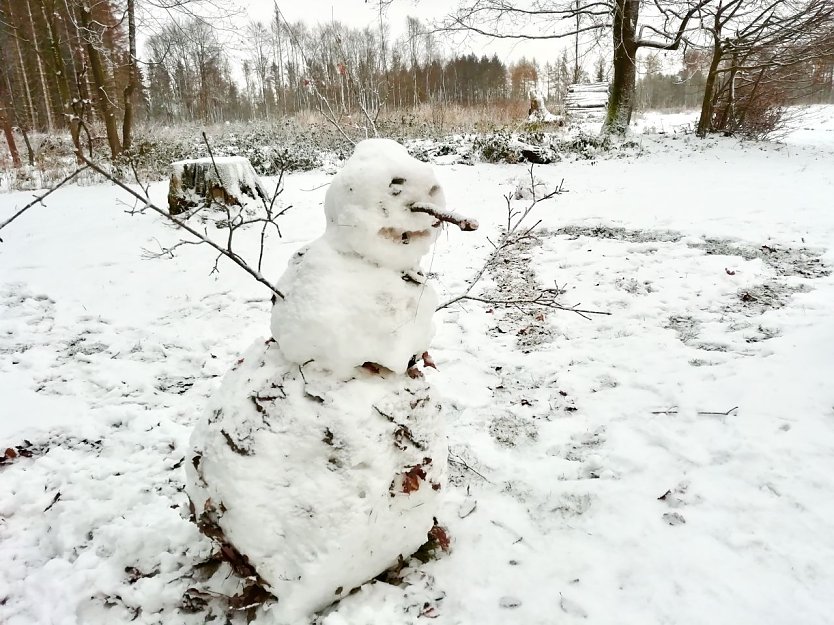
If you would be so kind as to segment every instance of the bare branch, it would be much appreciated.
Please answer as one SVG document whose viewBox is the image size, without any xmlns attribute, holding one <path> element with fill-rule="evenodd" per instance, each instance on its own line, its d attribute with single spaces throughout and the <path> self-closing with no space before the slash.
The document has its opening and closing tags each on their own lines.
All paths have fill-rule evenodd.
<svg viewBox="0 0 834 625">
<path fill-rule="evenodd" d="M 511 198 L 509 194 L 504 197 L 507 204 L 507 227 L 496 243 L 490 242 L 493 246 L 493 250 L 476 273 L 469 281 L 468 285 L 464 292 L 442 303 L 436 310 L 441 310 L 464 300 L 511 306 L 537 305 L 576 312 L 583 316 L 590 314 L 608 314 L 595 311 L 591 311 L 563 306 L 555 301 L 555 296 L 561 293 L 553 289 L 545 289 L 533 298 L 526 298 L 507 300 L 498 300 L 481 296 L 470 295 L 472 291 L 489 269 L 493 267 L 499 258 L 509 249 L 530 236 L 531 231 L 541 222 L 537 222 L 529 228 L 520 229 L 523 222 L 540 203 L 566 192 L 563 187 L 564 180 L 553 190 L 540 197 L 536 195 L 535 187 L 534 166 L 530 166 L 530 175 L 532 194 L 532 202 L 521 211 L 514 210 L 511 203 Z"/>
<path fill-rule="evenodd" d="M 81 158 L 88 167 L 106 178 L 114 184 L 144 204 L 144 207 L 150 209 L 218 252 L 218 256 L 215 262 L 215 267 L 213 271 L 217 271 L 217 262 L 221 256 L 229 259 L 258 282 L 265 286 L 278 297 L 284 300 L 284 295 L 257 270 L 251 267 L 248 263 L 232 250 L 223 248 L 203 233 L 201 233 L 184 221 L 172 215 L 167 211 L 154 204 L 148 196 L 144 196 L 117 178 L 97 164 L 82 154 Z"/>
</svg>

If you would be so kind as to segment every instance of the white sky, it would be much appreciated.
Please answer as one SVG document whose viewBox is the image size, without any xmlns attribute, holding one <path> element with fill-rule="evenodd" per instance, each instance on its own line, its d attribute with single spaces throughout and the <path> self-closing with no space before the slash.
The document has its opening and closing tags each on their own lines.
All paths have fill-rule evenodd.
<svg viewBox="0 0 834 625">
<path fill-rule="evenodd" d="M 472 53 L 479 55 L 497 55 L 507 65 L 521 57 L 534 58 L 543 66 L 548 61 L 555 62 L 565 47 L 571 58 L 573 53 L 573 38 L 529 41 L 523 40 L 492 40 L 483 36 L 459 34 L 455 36 L 443 34 L 436 37 L 436 41 L 446 55 Z M 302 20 L 312 25 L 332 19 L 354 27 L 378 27 L 379 14 L 377 0 L 277 0 L 278 5 L 287 20 L 291 22 Z M 429 23 L 442 20 L 457 4 L 457 0 L 394 0 L 383 15 L 389 26 L 389 35 L 394 39 L 403 35 L 407 16 L 411 15 Z M 240 15 L 230 22 L 218 24 L 226 31 L 222 38 L 228 42 L 227 52 L 235 65 L 240 65 L 243 59 L 245 46 L 239 38 L 244 31 L 243 27 L 248 20 L 268 22 L 274 17 L 274 0 L 238 0 L 234 4 L 243 11 Z M 586 36 L 580 47 L 584 69 L 591 74 L 595 62 L 600 55 L 609 56 L 608 33 L 604 33 L 603 47 L 591 44 L 592 36 Z M 678 60 L 667 58 L 667 64 L 677 66 Z M 144 37 L 140 37 L 140 47 Z"/>
<path fill-rule="evenodd" d="M 378 26 L 378 3 L 372 0 L 278 0 L 278 5 L 288 21 L 302 20 L 312 24 L 333 19 L 355 27 Z M 445 35 L 437 38 L 447 53 L 476 53 L 490 56 L 495 53 L 506 63 L 522 57 L 535 57 L 543 64 L 547 61 L 555 61 L 563 47 L 572 46 L 572 40 L 550 41 L 491 41 L 481 37 L 457 37 L 455 41 Z M 403 34 L 407 15 L 418 17 L 425 21 L 440 20 L 456 6 L 456 0 L 394 0 L 384 16 L 389 25 L 391 35 L 395 38 Z M 273 0 L 241 0 L 240 4 L 244 9 L 248 18 L 269 21 L 273 14 Z"/>
</svg>

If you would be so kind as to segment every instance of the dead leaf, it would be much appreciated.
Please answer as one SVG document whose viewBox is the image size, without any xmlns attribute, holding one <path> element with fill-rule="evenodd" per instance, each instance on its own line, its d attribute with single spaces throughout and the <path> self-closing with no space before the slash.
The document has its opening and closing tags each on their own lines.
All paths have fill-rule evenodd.
<svg viewBox="0 0 834 625">
<path fill-rule="evenodd" d="M 450 551 L 451 541 L 446 529 L 436 523 L 428 533 L 428 538 L 432 541 L 436 542 L 443 552 L 448 552 Z"/>
<path fill-rule="evenodd" d="M 736 275 L 736 271 L 728 268 L 725 268 L 725 273 L 726 271 L 727 275 L 733 276 Z"/>
<path fill-rule="evenodd" d="M 422 465 L 416 465 L 410 469 L 410 470 L 403 474 L 403 479 L 402 492 L 406 494 L 419 490 L 421 482 L 425 480 L 426 474 Z"/>
<path fill-rule="evenodd" d="M 422 359 L 425 367 L 429 367 L 433 368 L 437 370 L 436 364 L 431 357 L 427 351 L 422 354 Z"/>
</svg>

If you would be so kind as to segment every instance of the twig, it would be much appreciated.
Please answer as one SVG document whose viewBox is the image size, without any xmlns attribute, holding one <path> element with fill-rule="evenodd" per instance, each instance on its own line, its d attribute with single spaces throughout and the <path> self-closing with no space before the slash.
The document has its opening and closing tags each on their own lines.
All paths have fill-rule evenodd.
<svg viewBox="0 0 834 625">
<path fill-rule="evenodd" d="M 702 416 L 731 416 L 740 407 L 736 406 L 726 411 L 697 411 L 696 414 Z M 666 410 L 652 411 L 651 414 L 658 415 L 674 415 L 679 414 L 677 407 Z"/>
<path fill-rule="evenodd" d="M 14 214 L 0 224 L 0 231 L 15 220 L 29 209 L 35 205 L 42 202 L 45 198 L 72 180 L 88 168 L 85 164 L 84 166 L 78 168 L 40 196 L 36 196 L 34 200 L 19 210 Z M 0 238 L 0 242 L 4 242 L 2 238 Z"/>
<path fill-rule="evenodd" d="M 467 218 L 450 211 L 447 211 L 429 203 L 414 203 L 409 206 L 410 212 L 424 213 L 436 218 L 440 221 L 453 224 L 457 226 L 463 231 L 474 231 L 478 229 L 479 225 L 477 220 Z"/>
<path fill-rule="evenodd" d="M 465 462 L 460 456 L 456 456 L 450 452 L 449 455 L 449 462 L 460 466 L 476 475 L 488 483 L 492 483 L 489 479 Z"/>
<path fill-rule="evenodd" d="M 525 305 L 537 306 L 577 313 L 584 318 L 589 319 L 588 315 L 610 315 L 613 313 L 606 311 L 592 310 L 579 308 L 580 304 L 572 306 L 564 306 L 547 297 L 550 293 L 550 290 L 544 290 L 535 297 L 529 298 L 506 299 L 505 300 L 465 295 L 459 298 L 471 301 L 475 301 L 487 304 L 499 306 L 512 306 L 518 308 Z"/>
</svg>

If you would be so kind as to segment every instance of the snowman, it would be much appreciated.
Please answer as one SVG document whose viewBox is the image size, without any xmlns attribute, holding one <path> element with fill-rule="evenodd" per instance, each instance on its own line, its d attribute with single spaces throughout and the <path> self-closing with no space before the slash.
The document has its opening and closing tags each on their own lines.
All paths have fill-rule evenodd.
<svg viewBox="0 0 834 625">
<path fill-rule="evenodd" d="M 273 597 L 264 606 L 273 622 L 282 624 L 303 621 L 419 549 L 435 526 L 440 497 L 446 483 L 447 448 L 440 408 L 419 368 L 434 365 L 428 353 L 437 298 L 420 265 L 445 222 L 469 231 L 477 228 L 476 222 L 447 211 L 443 191 L 429 165 L 413 159 L 401 145 L 391 140 L 373 139 L 361 142 L 329 187 L 325 200 L 326 228 L 324 235 L 296 254 L 278 283 L 271 324 L 271 338 L 255 342 L 227 375 L 209 404 L 208 416 L 193 432 L 186 490 L 199 528 L 221 546 L 219 552 L 235 572 Z"/>
</svg>

